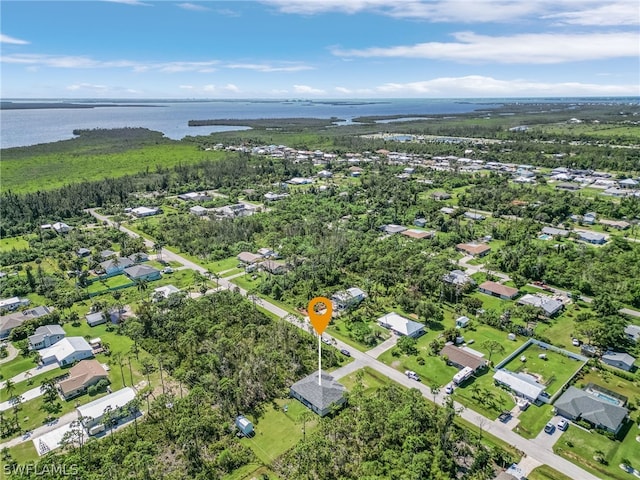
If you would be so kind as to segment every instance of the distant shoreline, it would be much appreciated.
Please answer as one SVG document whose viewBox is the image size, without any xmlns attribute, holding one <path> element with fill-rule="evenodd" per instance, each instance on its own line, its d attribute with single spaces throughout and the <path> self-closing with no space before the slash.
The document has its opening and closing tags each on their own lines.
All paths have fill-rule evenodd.
<svg viewBox="0 0 640 480">
<path fill-rule="evenodd" d="M 23 102 L 1 101 L 0 104 L 0 110 L 23 110 L 46 109 L 89 109 L 103 107 L 155 107 L 158 105 L 142 104 L 95 104 L 79 103 L 57 102 Z"/>
</svg>

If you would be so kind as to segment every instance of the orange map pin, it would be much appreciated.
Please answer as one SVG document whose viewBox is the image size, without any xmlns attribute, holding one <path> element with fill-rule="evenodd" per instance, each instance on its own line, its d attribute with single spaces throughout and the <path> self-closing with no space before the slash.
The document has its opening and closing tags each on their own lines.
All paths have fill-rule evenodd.
<svg viewBox="0 0 640 480">
<path fill-rule="evenodd" d="M 311 322 L 316 332 L 320 335 L 322 334 L 328 325 L 332 317 L 333 309 L 331 301 L 325 297 L 315 297 L 309 302 L 307 310 Z M 326 308 L 324 313 L 320 314 L 315 311 L 315 306 L 321 302 Z"/>
</svg>

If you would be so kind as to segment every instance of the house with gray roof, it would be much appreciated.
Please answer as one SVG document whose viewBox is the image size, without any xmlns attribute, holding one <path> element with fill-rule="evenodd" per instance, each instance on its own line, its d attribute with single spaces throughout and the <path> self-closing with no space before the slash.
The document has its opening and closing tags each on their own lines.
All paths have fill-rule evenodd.
<svg viewBox="0 0 640 480">
<path fill-rule="evenodd" d="M 571 420 L 576 420 L 580 419 L 588 422 L 596 428 L 606 430 L 615 434 L 619 431 L 628 415 L 628 410 L 622 406 L 611 403 L 594 394 L 589 393 L 572 386 L 570 386 L 557 400 L 554 405 L 556 413 Z"/>
<path fill-rule="evenodd" d="M 636 359 L 632 356 L 626 353 L 612 351 L 608 351 L 601 358 L 602 362 L 608 365 L 627 371 L 629 371 L 633 369 Z"/>
<path fill-rule="evenodd" d="M 38 327 L 35 331 L 34 334 L 28 337 L 29 347 L 30 350 L 39 350 L 50 346 L 56 343 L 66 336 L 66 334 L 63 328 L 59 325 L 47 325 Z"/>
<path fill-rule="evenodd" d="M 22 325 L 27 320 L 41 317 L 50 313 L 54 309 L 44 306 L 40 306 L 19 312 L 16 312 L 6 315 L 0 317 L 0 339 L 8 337 L 12 329 Z"/>
<path fill-rule="evenodd" d="M 587 231 L 581 231 L 577 232 L 579 240 L 589 243 L 594 244 L 602 244 L 606 243 L 606 236 L 603 234 Z"/>
<path fill-rule="evenodd" d="M 345 310 L 354 306 L 355 306 L 364 300 L 368 295 L 362 290 L 356 287 L 351 287 L 345 291 L 341 291 L 337 292 L 331 296 L 331 299 L 333 306 L 336 310 Z"/>
<path fill-rule="evenodd" d="M 544 234 L 554 236 L 558 236 L 565 237 L 569 235 L 569 231 L 562 229 L 551 227 L 543 227 L 541 232 Z"/>
<path fill-rule="evenodd" d="M 110 276 L 114 276 L 123 273 L 124 269 L 134 264 L 132 260 L 126 257 L 118 257 L 116 258 L 107 260 L 100 263 L 100 268 L 104 273 L 104 275 Z"/>
<path fill-rule="evenodd" d="M 298 400 L 314 412 L 322 417 L 330 413 L 334 405 L 339 406 L 344 404 L 346 400 L 345 396 L 346 388 L 338 382 L 328 373 L 322 371 L 320 385 L 318 379 L 318 372 L 314 372 L 301 380 L 293 384 L 290 388 L 290 395 Z"/>
<path fill-rule="evenodd" d="M 530 305 L 539 309 L 540 309 L 544 316 L 549 317 L 549 318 L 555 315 L 564 308 L 564 304 L 560 301 L 545 295 L 539 295 L 526 294 L 518 300 L 518 303 L 522 305 Z"/>
<path fill-rule="evenodd" d="M 443 276 L 443 281 L 450 284 L 461 287 L 467 284 L 475 285 L 475 281 L 468 275 L 464 272 L 460 270 L 453 270 Z"/>
<path fill-rule="evenodd" d="M 161 272 L 157 269 L 148 265 L 138 264 L 124 269 L 124 273 L 133 281 L 150 281 L 157 280 L 161 278 Z"/>
<path fill-rule="evenodd" d="M 640 339 L 640 326 L 636 325 L 627 325 L 629 326 L 625 327 L 624 332 L 628 339 L 633 342 L 637 343 Z"/>
</svg>

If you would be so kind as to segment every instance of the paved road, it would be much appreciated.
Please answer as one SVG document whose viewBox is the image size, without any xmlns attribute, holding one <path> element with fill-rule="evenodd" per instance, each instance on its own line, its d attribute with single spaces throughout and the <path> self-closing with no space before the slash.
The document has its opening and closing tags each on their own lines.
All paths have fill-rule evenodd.
<svg viewBox="0 0 640 480">
<path fill-rule="evenodd" d="M 8 356 L 2 359 L 0 359 L 0 364 L 8 362 L 16 358 L 19 353 L 19 352 L 11 343 L 7 343 L 7 348 Z"/>
<path fill-rule="evenodd" d="M 39 386 L 25 392 L 20 395 L 23 403 L 43 395 L 43 393 Z M 0 411 L 4 411 L 8 410 L 12 408 L 13 404 L 8 401 L 0 402 Z"/>
<path fill-rule="evenodd" d="M 548 465 L 573 479 L 588 480 L 598 480 L 598 478 L 570 462 L 554 454 L 550 449 L 542 448 L 539 444 L 524 438 L 513 432 L 508 427 L 497 420 L 493 421 L 466 407 L 454 401 L 455 407 L 462 417 L 466 420 L 512 445 L 539 463 Z M 441 405 L 446 401 L 446 395 L 440 392 L 434 395 L 427 385 L 411 380 L 402 373 L 374 358 L 370 355 L 354 349 L 337 339 L 333 338 L 333 342 L 336 348 L 349 350 L 357 365 L 363 367 L 367 366 L 383 374 L 392 380 L 408 388 L 418 388 L 424 397 Z M 308 321 L 302 320 L 264 299 L 261 299 L 260 305 L 270 312 L 302 329 L 309 330 Z M 161 252 L 166 258 L 177 261 L 204 274 L 206 269 L 166 249 Z M 221 287 L 235 289 L 246 297 L 247 291 L 229 282 L 229 278 L 220 278 L 219 283 Z M 91 208 L 88 212 L 102 221 L 106 221 L 112 224 L 106 217 L 97 214 Z M 135 237 L 140 236 L 120 225 L 121 230 Z M 152 246 L 152 241 L 144 240 L 148 246 Z"/>
<path fill-rule="evenodd" d="M 0 444 L 0 449 L 7 447 L 9 448 L 27 441 L 30 441 L 41 436 L 45 433 L 52 431 L 72 422 L 78 418 L 78 414 L 75 410 L 62 416 L 56 420 L 50 423 L 37 428 L 21 436 Z"/>
<path fill-rule="evenodd" d="M 58 368 L 58 363 L 53 363 L 51 364 L 42 366 L 38 366 L 21 373 L 11 378 L 14 383 L 18 383 L 26 380 L 30 377 Z M 6 382 L 2 381 L 0 384 L 0 389 L 4 388 Z"/>
</svg>

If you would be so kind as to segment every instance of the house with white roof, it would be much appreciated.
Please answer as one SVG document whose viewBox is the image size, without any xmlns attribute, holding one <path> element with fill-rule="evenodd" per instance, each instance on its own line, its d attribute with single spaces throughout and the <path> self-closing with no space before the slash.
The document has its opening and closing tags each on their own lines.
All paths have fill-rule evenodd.
<svg viewBox="0 0 640 480">
<path fill-rule="evenodd" d="M 46 325 L 38 327 L 33 334 L 28 337 L 29 347 L 30 350 L 38 350 L 49 347 L 62 339 L 66 336 L 66 333 L 60 325 Z"/>
<path fill-rule="evenodd" d="M 545 390 L 545 386 L 536 381 L 534 377 L 530 375 L 522 373 L 516 373 L 503 369 L 498 369 L 493 377 L 496 382 L 509 388 L 517 395 L 526 399 L 533 403 L 536 402 Z"/>
<path fill-rule="evenodd" d="M 125 408 L 127 404 L 136 398 L 136 393 L 134 389 L 130 387 L 126 387 L 86 404 L 78 407 L 77 410 L 79 417 L 83 419 L 83 426 L 88 429 L 102 422 L 103 415 L 108 407 L 116 418 L 128 417 L 131 414 Z"/>
<path fill-rule="evenodd" d="M 133 215 L 139 218 L 151 216 L 156 215 L 160 213 L 160 209 L 157 207 L 152 207 L 152 208 L 141 206 L 142 207 L 137 207 L 132 209 L 131 212 Z"/>
<path fill-rule="evenodd" d="M 551 317 L 555 315 L 564 308 L 564 304 L 560 301 L 545 295 L 537 294 L 538 295 L 526 294 L 518 300 L 518 303 L 522 305 L 530 305 L 541 310 L 544 316 Z"/>
<path fill-rule="evenodd" d="M 426 325 L 406 318 L 394 312 L 391 312 L 377 319 L 377 323 L 381 326 L 390 330 L 399 335 L 410 336 L 415 338 L 425 333 L 424 329 Z"/>
<path fill-rule="evenodd" d="M 55 362 L 62 366 L 70 365 L 77 361 L 87 358 L 93 357 L 93 350 L 89 343 L 82 337 L 68 337 L 62 339 L 50 347 L 44 348 L 39 351 L 41 359 L 43 364 L 49 364 Z"/>
<path fill-rule="evenodd" d="M 178 288 L 173 285 L 167 285 L 161 287 L 155 288 L 153 296 L 154 301 L 158 301 L 158 299 L 162 298 L 167 299 L 171 294 L 181 292 Z"/>
<path fill-rule="evenodd" d="M 358 304 L 364 300 L 368 295 L 362 290 L 356 287 L 352 287 L 344 291 L 340 291 L 335 293 L 331 298 L 332 303 L 335 310 L 345 310 Z"/>
</svg>

